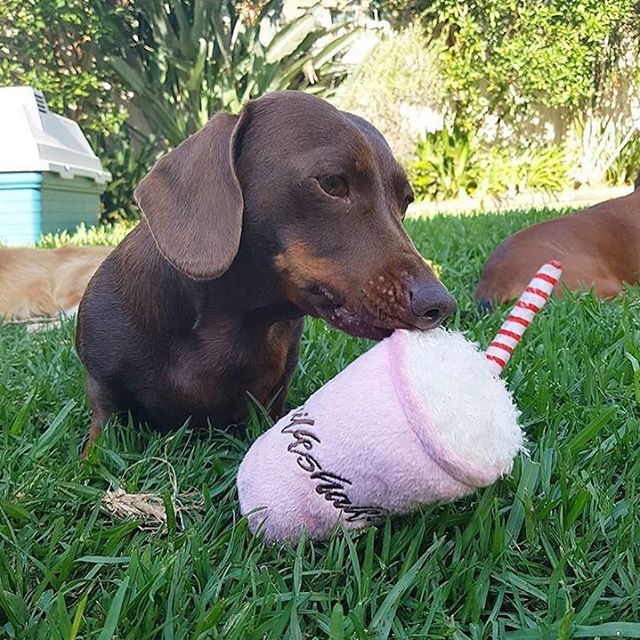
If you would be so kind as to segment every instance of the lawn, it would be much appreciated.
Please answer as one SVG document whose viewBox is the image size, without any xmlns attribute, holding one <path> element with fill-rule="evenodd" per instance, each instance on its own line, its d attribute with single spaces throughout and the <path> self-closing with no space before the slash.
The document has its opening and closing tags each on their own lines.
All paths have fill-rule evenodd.
<svg viewBox="0 0 640 640">
<path fill-rule="evenodd" d="M 86 462 L 80 463 L 77 456 L 88 429 L 89 415 L 83 389 L 83 372 L 73 347 L 73 323 L 34 335 L 17 326 L 0 328 L 0 637 L 37 639 L 256 638 L 456 638 L 640 638 L 640 510 L 636 480 L 640 473 L 640 289 L 630 289 L 621 301 L 600 304 L 588 294 L 553 301 L 530 330 L 506 375 L 522 413 L 532 457 L 520 459 L 509 477 L 461 502 L 431 508 L 358 535 L 337 535 L 328 542 L 266 548 L 249 533 L 238 512 L 234 475 L 245 450 L 269 422 L 257 411 L 246 428 L 198 437 L 183 428 L 166 438 L 114 423 Z M 471 298 L 484 259 L 496 243 L 515 229 L 558 212 L 530 211 L 517 213 L 410 220 L 407 225 L 419 249 L 441 266 L 443 279 L 458 298 L 462 313 L 450 323 L 485 345 L 506 311 L 480 318 Z M 290 402 L 297 405 L 367 347 L 367 343 L 349 338 L 318 321 L 308 321 Z M 100 508 L 105 490 L 120 486 L 131 492 L 154 492 L 170 504 L 172 495 L 196 492 L 202 496 L 202 509 L 175 512 L 164 534 L 141 530 L 136 522 L 117 520 Z M 109 241 L 123 231 L 82 234 L 78 241 Z"/>
</svg>

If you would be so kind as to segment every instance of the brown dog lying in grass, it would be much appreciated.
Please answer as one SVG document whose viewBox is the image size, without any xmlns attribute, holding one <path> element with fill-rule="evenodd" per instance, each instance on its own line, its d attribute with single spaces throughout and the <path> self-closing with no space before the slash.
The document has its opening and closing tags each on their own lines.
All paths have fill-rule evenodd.
<svg viewBox="0 0 640 640">
<path fill-rule="evenodd" d="M 503 241 L 494 251 L 486 263 L 475 296 L 479 306 L 489 308 L 495 303 L 503 303 L 516 298 L 526 286 L 532 273 L 542 264 L 552 259 L 560 261 L 563 266 L 562 282 L 571 290 L 593 290 L 597 297 L 612 298 L 622 292 L 624 284 L 640 283 L 640 175 L 635 184 L 635 191 L 626 196 L 606 201 L 575 214 L 546 221 L 520 231 Z"/>
<path fill-rule="evenodd" d="M 111 247 L 68 247 L 53 249 L 17 248 L 0 247 L 0 320 L 12 322 L 33 322 L 57 318 L 59 314 L 74 315 L 87 285 L 97 268 L 111 251 Z"/>
</svg>

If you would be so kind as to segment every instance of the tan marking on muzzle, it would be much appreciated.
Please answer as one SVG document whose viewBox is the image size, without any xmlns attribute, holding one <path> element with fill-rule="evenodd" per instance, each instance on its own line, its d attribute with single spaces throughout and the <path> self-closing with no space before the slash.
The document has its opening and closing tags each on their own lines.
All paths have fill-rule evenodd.
<svg viewBox="0 0 640 640">
<path fill-rule="evenodd" d="M 290 284 L 297 288 L 303 288 L 311 284 L 325 285 L 336 291 L 342 292 L 346 290 L 348 286 L 346 281 L 340 271 L 340 263 L 333 259 L 314 255 L 303 241 L 297 240 L 292 242 L 284 251 L 275 257 L 275 264 L 277 269 L 287 276 Z"/>
<path fill-rule="evenodd" d="M 401 317 L 405 313 L 409 301 L 405 283 L 402 276 L 381 275 L 374 281 L 370 281 L 369 285 L 364 291 L 364 296 L 362 302 L 362 308 L 367 311 L 370 315 L 384 321 L 388 316 Z"/>
</svg>

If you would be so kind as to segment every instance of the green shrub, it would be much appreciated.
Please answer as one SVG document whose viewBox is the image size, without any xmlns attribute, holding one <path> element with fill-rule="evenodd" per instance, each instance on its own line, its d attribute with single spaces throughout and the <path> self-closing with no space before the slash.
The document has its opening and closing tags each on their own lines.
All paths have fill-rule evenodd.
<svg viewBox="0 0 640 640">
<path fill-rule="evenodd" d="M 417 144 L 415 152 L 415 160 L 409 164 L 408 171 L 417 199 L 424 199 L 440 201 L 466 195 L 472 195 L 477 188 L 480 170 L 476 148 L 472 136 L 454 125 L 451 129 L 446 127 L 434 133 L 427 133 Z"/>
<path fill-rule="evenodd" d="M 517 162 L 512 151 L 498 146 L 493 146 L 479 152 L 480 160 L 480 164 L 482 168 L 478 186 L 478 195 L 499 196 L 506 193 L 512 193 L 517 191 L 518 177 L 518 171 Z"/>
<path fill-rule="evenodd" d="M 158 155 L 200 128 L 217 109 L 237 110 L 245 101 L 268 91 L 285 88 L 309 88 L 318 93 L 329 88 L 345 72 L 335 60 L 348 44 L 353 33 L 344 27 L 340 35 L 318 27 L 310 11 L 278 29 L 274 26 L 282 1 L 274 0 L 256 2 L 171 0 L 1 0 L 0 5 L 0 85 L 31 85 L 44 92 L 51 110 L 78 122 L 113 179 L 102 197 L 102 221 L 111 221 L 138 216 L 132 191 Z M 155 138 L 138 131 L 155 131 Z"/>
<path fill-rule="evenodd" d="M 320 27 L 310 9 L 278 29 L 282 0 L 253 3 L 251 10 L 234 0 L 215 2 L 184 0 L 135 0 L 130 2 L 110 1 L 103 3 L 102 19 L 108 28 L 103 48 L 107 61 L 116 71 L 122 84 L 130 91 L 132 104 L 138 109 L 145 129 L 153 131 L 170 146 L 174 146 L 199 129 L 219 110 L 238 111 L 248 100 L 276 90 L 309 88 L 312 83 L 318 92 L 344 71 L 330 65 L 349 43 L 354 34 L 344 26 L 341 33 Z"/>
<path fill-rule="evenodd" d="M 426 33 L 434 37 L 445 37 L 447 44 L 442 60 L 447 92 L 453 98 L 455 115 L 471 127 L 480 124 L 488 113 L 493 113 L 509 124 L 518 124 L 539 107 L 560 108 L 575 113 L 591 106 L 594 100 L 619 74 L 621 61 L 637 58 L 637 50 L 640 45 L 640 5 L 634 0 L 618 0 L 574 2 L 563 0 L 478 0 L 469 3 L 455 0 L 392 0 L 399 11 L 404 8 L 411 13 L 421 10 Z"/>
<path fill-rule="evenodd" d="M 607 170 L 606 175 L 607 181 L 612 184 L 629 184 L 634 182 L 640 173 L 640 131 L 636 131 L 622 148 Z"/>
<path fill-rule="evenodd" d="M 482 146 L 469 134 L 459 127 L 445 128 L 434 133 L 429 133 L 417 142 L 414 161 L 408 165 L 408 172 L 417 198 L 437 201 L 467 196 L 499 196 L 506 193 L 514 194 L 529 191 L 559 192 L 569 184 L 567 164 L 564 149 L 558 146 L 532 146 L 521 150 L 504 148 L 497 146 Z"/>
<path fill-rule="evenodd" d="M 541 147 L 533 146 L 523 152 L 516 160 L 517 191 L 543 191 L 552 193 L 560 191 L 568 186 L 568 171 L 564 148 L 557 146 L 551 146 Z"/>
<path fill-rule="evenodd" d="M 44 92 L 51 110 L 77 121 L 95 148 L 98 134 L 117 131 L 126 117 L 114 71 L 104 64 L 97 45 L 104 36 L 104 26 L 96 8 L 100 0 L 1 0 L 0 5 L 0 86 L 15 85 L 29 85 Z"/>
<path fill-rule="evenodd" d="M 439 69 L 438 58 L 441 48 L 440 43 L 430 44 L 420 23 L 414 23 L 403 30 L 379 36 L 379 41 L 366 57 L 339 87 L 333 100 L 339 108 L 359 114 L 373 123 L 384 135 L 396 156 L 406 160 L 410 159 L 414 150 L 416 135 L 425 127 L 414 123 L 417 118 L 423 119 L 425 112 L 431 111 L 435 114 L 443 111 L 443 79 Z"/>
<path fill-rule="evenodd" d="M 125 220 L 136 220 L 139 216 L 139 210 L 134 198 L 134 191 L 138 184 L 151 168 L 161 153 L 163 148 L 155 136 L 145 137 L 125 126 L 120 134 L 114 134 L 101 141 L 101 146 L 109 151 L 103 160 L 104 166 L 111 172 L 112 178 L 101 198 L 102 202 L 101 221 L 110 223 Z"/>
</svg>

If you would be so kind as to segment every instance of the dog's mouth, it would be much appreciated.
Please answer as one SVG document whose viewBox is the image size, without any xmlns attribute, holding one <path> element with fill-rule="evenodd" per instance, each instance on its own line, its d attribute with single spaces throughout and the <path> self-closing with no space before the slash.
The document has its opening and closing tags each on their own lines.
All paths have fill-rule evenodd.
<svg viewBox="0 0 640 640">
<path fill-rule="evenodd" d="M 377 317 L 373 315 L 363 307 L 360 311 L 356 311 L 345 301 L 344 297 L 329 288 L 322 285 L 311 285 L 305 289 L 305 301 L 308 308 L 304 310 L 311 315 L 320 317 L 339 329 L 355 337 L 367 338 L 378 341 L 387 337 L 397 329 L 413 329 L 416 328 L 398 318 L 381 314 Z"/>
</svg>

